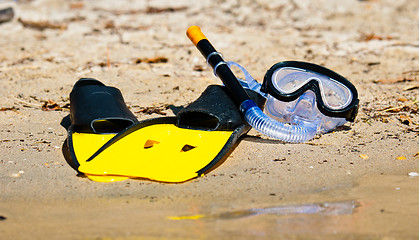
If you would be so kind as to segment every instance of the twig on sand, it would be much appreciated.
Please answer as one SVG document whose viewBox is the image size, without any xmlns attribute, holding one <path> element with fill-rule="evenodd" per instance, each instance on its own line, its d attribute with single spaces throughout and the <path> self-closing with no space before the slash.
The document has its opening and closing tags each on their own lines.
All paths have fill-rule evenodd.
<svg viewBox="0 0 419 240">
<path fill-rule="evenodd" d="M 377 111 L 389 112 L 394 111 L 399 111 L 404 108 L 414 104 L 419 103 L 419 100 L 417 100 L 403 105 L 401 106 L 389 108 L 381 109 Z"/>
<path fill-rule="evenodd" d="M 20 18 L 18 18 L 18 21 L 25 27 L 34 29 L 42 31 L 46 29 L 55 29 L 66 30 L 67 28 L 67 24 L 63 23 L 53 23 L 46 21 L 42 21 L 36 22 L 34 21 L 24 20 Z"/>
<path fill-rule="evenodd" d="M 35 104 L 19 99 L 15 97 L 13 97 L 15 100 L 22 104 L 23 104 L 23 106 L 29 107 L 38 108 L 41 106 L 36 104 Z"/>
</svg>

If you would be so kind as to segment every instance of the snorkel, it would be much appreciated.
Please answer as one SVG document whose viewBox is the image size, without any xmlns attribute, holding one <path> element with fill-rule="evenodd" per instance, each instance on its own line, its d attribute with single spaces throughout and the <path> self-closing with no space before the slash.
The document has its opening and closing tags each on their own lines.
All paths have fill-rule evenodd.
<svg viewBox="0 0 419 240">
<path fill-rule="evenodd" d="M 304 142 L 313 138 L 316 134 L 316 128 L 302 125 L 291 125 L 280 122 L 266 115 L 250 98 L 228 65 L 223 59 L 221 55 L 212 45 L 202 32 L 200 28 L 196 26 L 190 26 L 187 31 L 187 35 L 189 38 L 207 60 L 208 64 L 214 69 L 214 72 L 222 81 L 231 94 L 234 100 L 238 106 L 246 121 L 254 128 L 258 131 L 270 137 L 287 142 Z"/>
</svg>

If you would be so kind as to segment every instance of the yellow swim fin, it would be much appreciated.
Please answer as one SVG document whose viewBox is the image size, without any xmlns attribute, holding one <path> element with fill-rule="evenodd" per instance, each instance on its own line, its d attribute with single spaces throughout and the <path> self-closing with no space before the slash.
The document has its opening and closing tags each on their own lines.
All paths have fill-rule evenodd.
<svg viewBox="0 0 419 240">
<path fill-rule="evenodd" d="M 80 165 L 78 169 L 93 180 L 98 176 L 117 176 L 133 178 L 144 178 L 164 182 L 183 182 L 204 174 L 220 164 L 234 148 L 239 138 L 250 130 L 250 126 L 246 123 L 224 87 L 216 85 L 210 85 L 197 100 L 180 111 L 176 117 L 166 117 L 153 119 L 140 122 L 124 130 L 108 141 L 95 153 L 85 161 L 79 161 Z M 263 105 L 264 101 L 256 92 L 248 91 L 259 105 Z"/>
<path fill-rule="evenodd" d="M 131 178 L 145 178 L 158 181 L 167 182 L 183 182 L 205 173 L 204 169 L 218 163 L 222 158 L 235 143 L 239 134 L 246 130 L 243 126 L 236 131 L 207 131 L 179 128 L 174 123 L 175 118 L 161 118 L 142 122 L 132 127 L 129 132 L 125 132 L 119 135 L 106 144 L 98 153 L 88 160 L 80 164 L 79 171 L 91 175 L 109 175 L 127 176 Z"/>
</svg>

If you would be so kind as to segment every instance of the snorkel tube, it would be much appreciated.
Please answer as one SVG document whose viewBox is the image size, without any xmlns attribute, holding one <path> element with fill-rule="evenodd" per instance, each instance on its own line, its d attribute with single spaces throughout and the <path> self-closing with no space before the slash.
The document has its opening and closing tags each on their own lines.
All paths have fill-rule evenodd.
<svg viewBox="0 0 419 240">
<path fill-rule="evenodd" d="M 214 72 L 222 81 L 231 94 L 231 96 L 235 102 L 239 107 L 240 111 L 244 116 L 245 120 L 254 128 L 258 131 L 270 137 L 287 142 L 304 142 L 313 138 L 316 134 L 316 128 L 304 126 L 303 124 L 295 125 L 285 124 L 275 120 L 265 114 L 248 95 L 228 65 L 223 59 L 221 54 L 214 48 L 198 26 L 190 26 L 187 31 L 187 35 L 189 38 L 207 60 L 207 62 L 214 70 Z"/>
</svg>

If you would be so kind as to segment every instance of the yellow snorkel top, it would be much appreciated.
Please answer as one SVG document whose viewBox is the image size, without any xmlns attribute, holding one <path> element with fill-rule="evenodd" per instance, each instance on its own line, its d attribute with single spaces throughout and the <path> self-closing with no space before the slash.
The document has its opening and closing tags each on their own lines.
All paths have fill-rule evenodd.
<svg viewBox="0 0 419 240">
<path fill-rule="evenodd" d="M 196 46 L 200 40 L 205 39 L 207 39 L 205 35 L 202 33 L 201 29 L 197 26 L 192 26 L 187 29 L 187 33 L 186 33 L 188 37 L 193 43 Z"/>
</svg>

